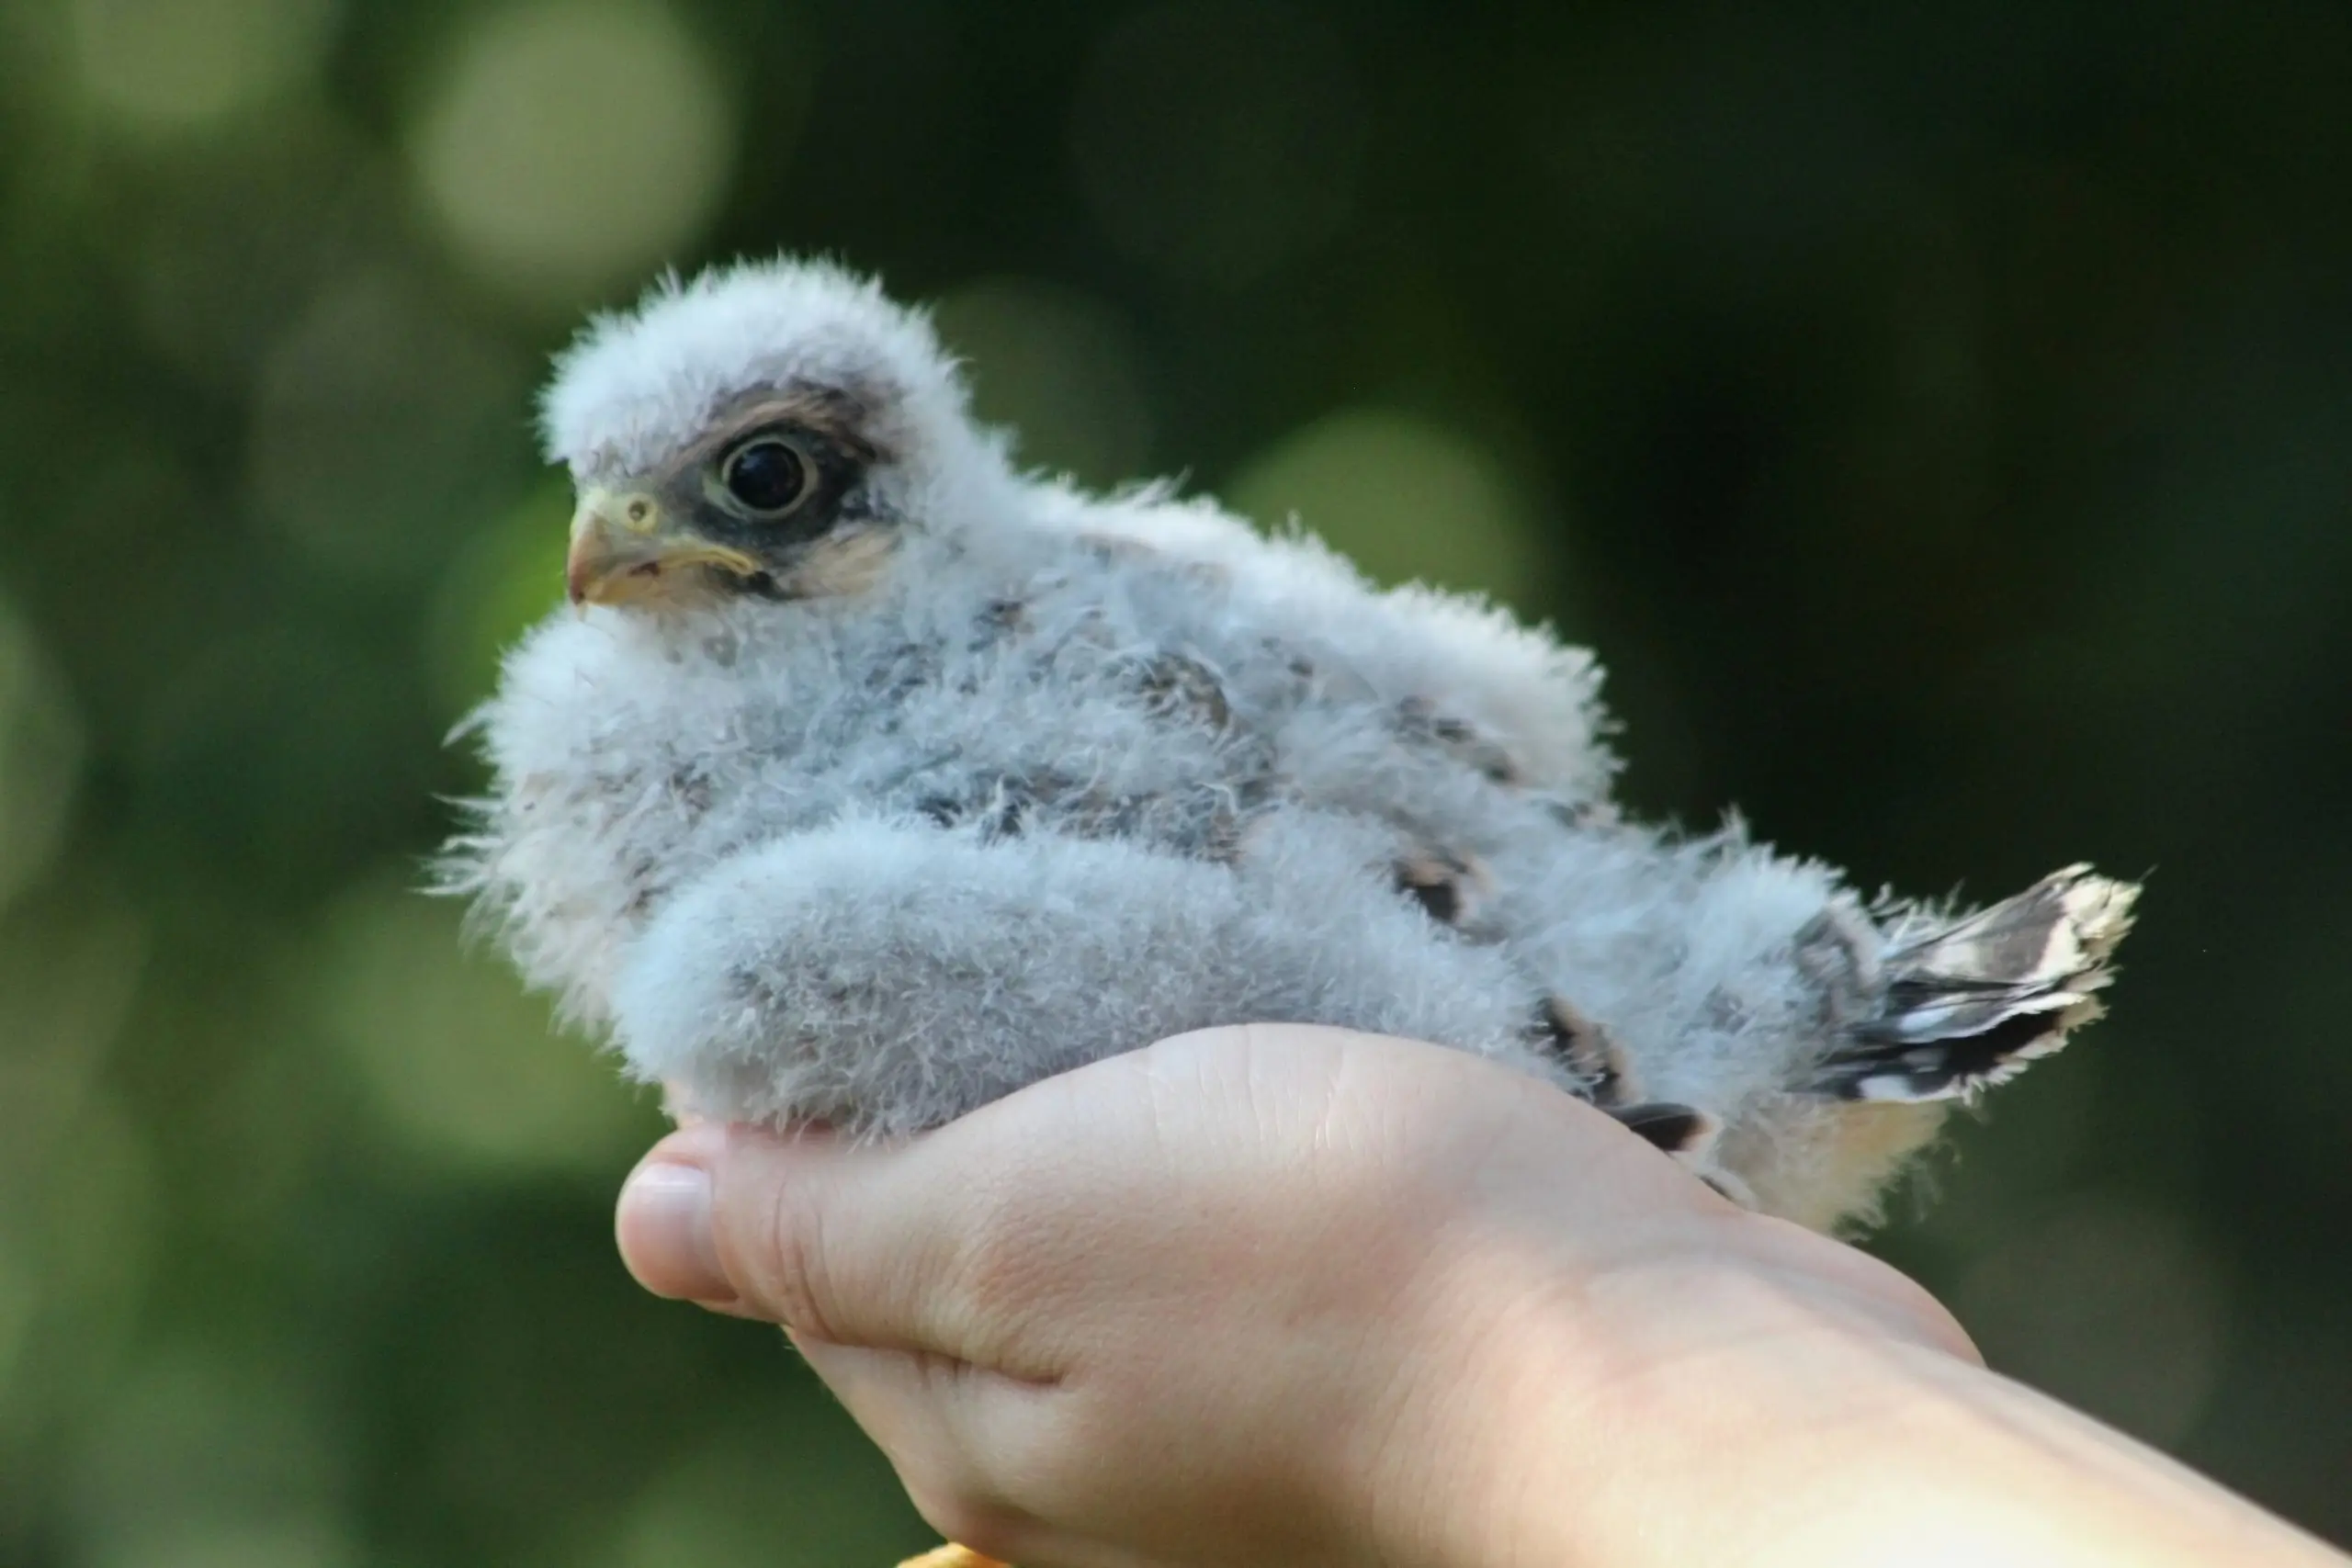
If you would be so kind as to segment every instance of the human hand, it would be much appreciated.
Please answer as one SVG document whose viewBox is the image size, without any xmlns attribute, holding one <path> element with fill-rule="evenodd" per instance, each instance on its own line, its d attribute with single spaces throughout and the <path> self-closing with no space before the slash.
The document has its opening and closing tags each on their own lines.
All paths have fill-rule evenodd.
<svg viewBox="0 0 2352 1568">
<path fill-rule="evenodd" d="M 1572 1521 L 1583 1542 L 1681 1536 L 1692 1424 L 1736 1443 L 1753 1363 L 1835 1384 L 1856 1346 L 1907 1360 L 1973 1364 L 1973 1351 L 1948 1314 L 1907 1280 L 1861 1254 L 1727 1204 L 1645 1143 L 1564 1093 L 1462 1053 L 1323 1029 L 1259 1026 L 1192 1034 L 1046 1081 L 902 1146 L 849 1147 L 820 1133 L 782 1139 L 747 1128 L 691 1127 L 662 1142 L 630 1179 L 617 1222 L 624 1256 L 650 1290 L 780 1323 L 890 1458 L 924 1516 L 951 1539 L 1024 1564 L 1388 1562 L 1467 1564 L 1561 1557 L 1529 1517 Z"/>
</svg>

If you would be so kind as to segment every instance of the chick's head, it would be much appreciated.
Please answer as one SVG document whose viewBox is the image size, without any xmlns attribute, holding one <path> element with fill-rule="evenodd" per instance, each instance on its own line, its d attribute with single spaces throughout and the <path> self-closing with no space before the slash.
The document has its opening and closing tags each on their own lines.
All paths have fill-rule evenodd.
<svg viewBox="0 0 2352 1568">
<path fill-rule="evenodd" d="M 560 360 L 541 409 L 548 456 L 569 468 L 579 493 L 566 577 L 572 603 L 661 608 L 821 598 L 861 592 L 882 576 L 908 529 L 948 530 L 984 505 L 993 479 L 1006 472 L 1000 445 L 970 424 L 961 379 L 923 318 L 884 299 L 876 287 L 820 263 L 754 263 L 656 288 L 634 310 L 598 320 Z"/>
</svg>

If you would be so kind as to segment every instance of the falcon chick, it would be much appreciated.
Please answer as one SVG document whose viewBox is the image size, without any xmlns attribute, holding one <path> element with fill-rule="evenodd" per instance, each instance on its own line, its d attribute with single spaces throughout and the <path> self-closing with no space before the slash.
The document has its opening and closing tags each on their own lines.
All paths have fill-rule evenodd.
<svg viewBox="0 0 2352 1568">
<path fill-rule="evenodd" d="M 2137 889 L 2075 866 L 1977 912 L 1859 897 L 1829 866 L 1778 855 L 1738 827 L 1685 838 L 1619 818 L 1592 660 L 1474 601 L 1414 586 L 1381 592 L 1310 536 L 1264 537 L 1215 505 L 1153 484 L 1102 498 L 1015 468 L 1005 438 L 973 423 L 957 371 L 923 319 L 831 265 L 781 260 L 658 286 L 634 311 L 597 321 L 560 359 L 543 405 L 546 446 L 579 487 L 567 574 L 571 603 L 509 654 L 499 691 L 473 717 L 494 782 L 447 855 L 447 886 L 473 896 L 523 970 L 686 1111 L 778 1124 L 808 1118 L 881 1135 L 930 1127 L 1053 1073 L 1184 1031 L 1235 1021 L 1311 1021 L 1432 1040 L 1506 1062 L 1596 1102 L 1745 1202 L 1822 1229 L 1859 1219 L 1951 1103 L 2012 1075 L 2094 1014 Z"/>
</svg>

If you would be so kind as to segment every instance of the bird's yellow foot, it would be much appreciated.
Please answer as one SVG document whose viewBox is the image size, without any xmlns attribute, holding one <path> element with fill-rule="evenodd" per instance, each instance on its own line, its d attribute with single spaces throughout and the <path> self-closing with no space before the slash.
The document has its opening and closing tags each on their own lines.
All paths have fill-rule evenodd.
<svg viewBox="0 0 2352 1568">
<path fill-rule="evenodd" d="M 903 1561 L 898 1568 L 1008 1568 L 1005 1564 L 957 1544 L 949 1543 Z"/>
</svg>

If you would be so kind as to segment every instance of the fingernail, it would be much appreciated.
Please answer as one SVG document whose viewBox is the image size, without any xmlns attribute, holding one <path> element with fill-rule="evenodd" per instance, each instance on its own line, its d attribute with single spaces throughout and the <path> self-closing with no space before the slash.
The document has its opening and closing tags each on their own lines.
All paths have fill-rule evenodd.
<svg viewBox="0 0 2352 1568">
<path fill-rule="evenodd" d="M 737 1295 L 720 1265 L 713 1234 L 713 1188 L 709 1173 L 695 1166 L 654 1162 L 639 1168 L 628 1181 L 621 1198 L 616 1226 L 624 1258 L 640 1283 L 658 1295 L 715 1304 L 731 1303 Z"/>
</svg>

